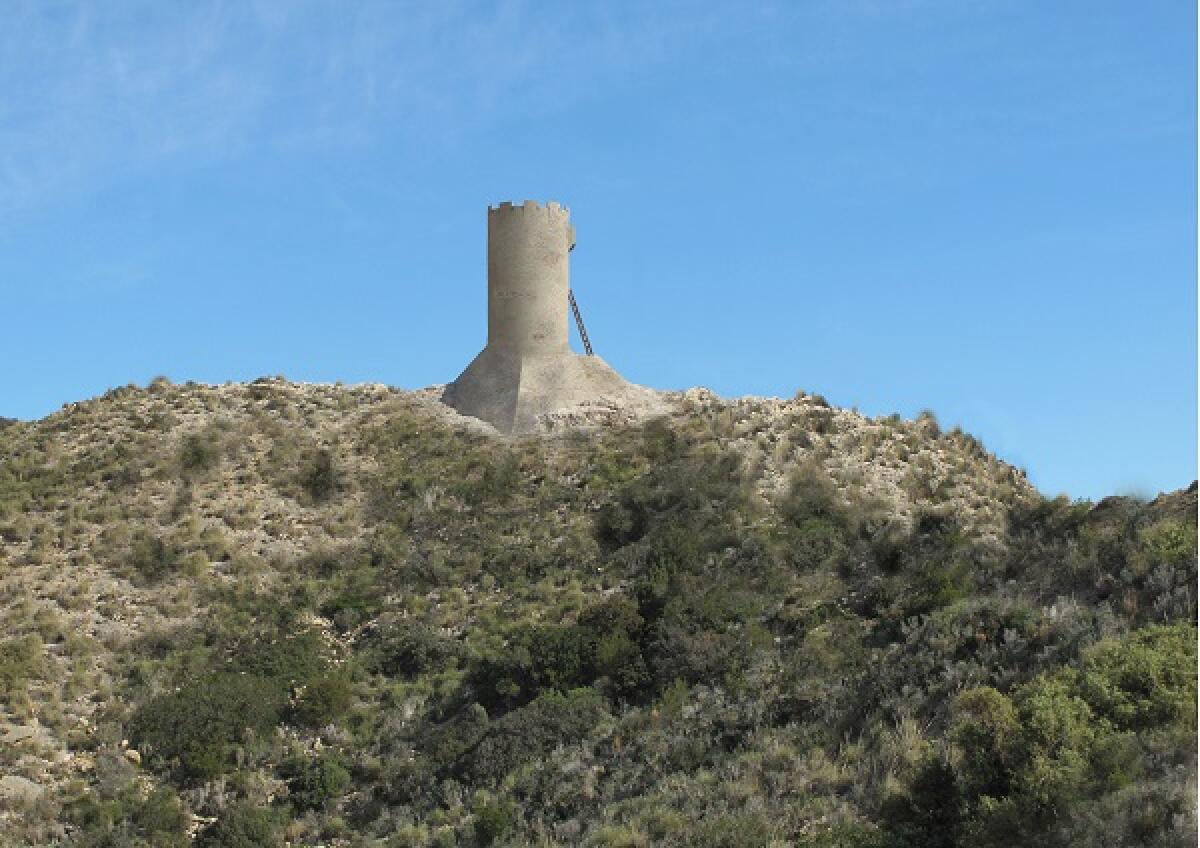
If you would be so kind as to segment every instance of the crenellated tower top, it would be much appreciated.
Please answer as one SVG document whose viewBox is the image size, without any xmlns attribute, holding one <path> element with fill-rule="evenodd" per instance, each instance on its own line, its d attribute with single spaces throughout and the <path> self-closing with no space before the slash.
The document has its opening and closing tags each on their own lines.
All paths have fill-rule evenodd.
<svg viewBox="0 0 1200 848">
<path fill-rule="evenodd" d="M 568 350 L 569 253 L 574 244 L 574 232 L 569 221 L 569 210 L 558 202 L 541 203 L 531 200 L 519 205 L 505 202 L 488 209 L 488 345 L 529 354 L 561 354 Z"/>
<path fill-rule="evenodd" d="M 543 213 L 549 215 L 556 215 L 569 216 L 569 208 L 555 201 L 550 201 L 544 204 L 534 200 L 527 200 L 520 204 L 514 204 L 510 201 L 504 201 L 494 206 L 489 205 L 488 209 L 489 215 L 526 214 L 532 214 Z"/>
</svg>

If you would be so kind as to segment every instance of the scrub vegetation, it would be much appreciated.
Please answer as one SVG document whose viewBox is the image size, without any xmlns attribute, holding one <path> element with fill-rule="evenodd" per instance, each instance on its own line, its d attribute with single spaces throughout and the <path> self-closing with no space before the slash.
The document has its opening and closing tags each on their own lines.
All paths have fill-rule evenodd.
<svg viewBox="0 0 1200 848">
<path fill-rule="evenodd" d="M 277 379 L 221 388 L 156 382 L 0 429 L 0 735 L 0 772 L 37 789 L 0 795 L 0 843 L 81 846 L 804 846 L 876 848 L 1039 845 L 1188 846 L 1196 843 L 1196 486 L 1151 501 L 1112 497 L 1097 504 L 1045 498 L 965 433 L 941 430 L 935 419 L 867 419 L 814 398 L 725 402 L 695 391 L 675 398 L 675 413 L 502 441 L 421 396 L 378 387 L 296 386 Z"/>
</svg>

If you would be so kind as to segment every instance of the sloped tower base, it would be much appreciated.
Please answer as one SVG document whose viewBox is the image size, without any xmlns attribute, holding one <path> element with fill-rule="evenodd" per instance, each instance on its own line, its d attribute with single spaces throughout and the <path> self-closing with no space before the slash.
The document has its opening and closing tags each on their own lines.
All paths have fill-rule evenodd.
<svg viewBox="0 0 1200 848">
<path fill-rule="evenodd" d="M 655 403 L 656 395 L 654 391 L 627 382 L 599 357 L 570 353 L 538 356 L 494 349 L 488 346 L 478 355 L 458 378 L 445 389 L 442 400 L 461 413 L 487 421 L 502 433 L 515 434 L 537 431 L 540 416 L 599 402 L 638 406 Z"/>
</svg>

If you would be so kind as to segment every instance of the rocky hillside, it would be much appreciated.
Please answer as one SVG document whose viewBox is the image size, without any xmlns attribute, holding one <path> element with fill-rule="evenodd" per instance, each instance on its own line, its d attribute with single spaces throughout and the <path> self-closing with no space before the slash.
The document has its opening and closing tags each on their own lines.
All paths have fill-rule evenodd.
<svg viewBox="0 0 1200 848">
<path fill-rule="evenodd" d="M 1196 489 L 1144 503 L 1113 498 L 1096 505 L 1046 499 L 967 433 L 941 431 L 933 417 L 871 419 L 811 397 L 723 400 L 704 390 L 664 395 L 665 417 L 604 405 L 547 420 L 541 435 L 510 440 L 438 403 L 437 392 L 261 380 L 248 384 L 125 387 L 36 421 L 0 423 L 0 844 L 137 845 L 887 845 L 1094 844 L 1099 833 L 1131 844 L 1194 844 Z"/>
</svg>

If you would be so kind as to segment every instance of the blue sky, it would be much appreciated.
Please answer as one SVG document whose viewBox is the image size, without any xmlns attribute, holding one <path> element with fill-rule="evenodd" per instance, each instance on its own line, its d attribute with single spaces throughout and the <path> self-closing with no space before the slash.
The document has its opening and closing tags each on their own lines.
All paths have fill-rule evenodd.
<svg viewBox="0 0 1200 848">
<path fill-rule="evenodd" d="M 485 206 L 506 199 L 558 199 L 570 206 L 580 236 L 571 274 L 597 352 L 629 378 L 661 389 L 705 385 L 724 395 L 815 393 L 872 415 L 933 409 L 944 426 L 960 425 L 1024 469 L 1045 493 L 1087 497 L 1178 488 L 1196 477 L 1196 14 L 1193 2 L 970 2 L 963 0 L 784 2 L 427 2 L 7 3 L 0 31 L 0 414 L 31 419 L 114 386 L 159 376 L 216 383 L 274 373 L 305 381 L 380 381 L 411 388 L 452 380 L 485 342 Z"/>
</svg>

